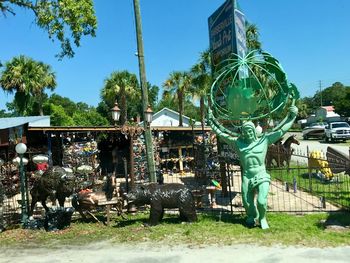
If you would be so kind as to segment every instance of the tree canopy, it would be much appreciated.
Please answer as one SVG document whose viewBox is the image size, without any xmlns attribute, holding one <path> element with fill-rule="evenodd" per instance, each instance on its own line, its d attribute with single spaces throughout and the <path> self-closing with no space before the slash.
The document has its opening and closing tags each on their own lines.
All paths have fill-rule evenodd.
<svg viewBox="0 0 350 263">
<path fill-rule="evenodd" d="M 95 38 L 97 26 L 97 21 L 93 4 L 93 0 L 14 0 L 0 0 L 0 10 L 5 17 L 9 14 L 15 15 L 15 8 L 17 7 L 33 11 L 36 25 L 46 31 L 50 39 L 59 41 L 61 45 L 61 51 L 56 55 L 60 59 L 67 57 L 73 57 L 74 53 L 71 41 L 71 39 L 76 47 L 80 47 L 80 41 L 82 36 L 89 35 Z"/>
<path fill-rule="evenodd" d="M 56 86 L 56 77 L 50 66 L 42 62 L 34 60 L 28 57 L 21 55 L 22 56 L 15 57 L 6 63 L 4 69 L 1 73 L 0 80 L 0 85 L 5 92 L 11 93 L 15 93 L 14 107 L 21 115 L 26 114 L 27 109 L 31 109 L 33 105 L 30 104 L 36 104 L 39 111 L 38 114 L 43 115 L 41 106 L 45 97 L 44 92 L 45 89 L 54 90 Z"/>
</svg>

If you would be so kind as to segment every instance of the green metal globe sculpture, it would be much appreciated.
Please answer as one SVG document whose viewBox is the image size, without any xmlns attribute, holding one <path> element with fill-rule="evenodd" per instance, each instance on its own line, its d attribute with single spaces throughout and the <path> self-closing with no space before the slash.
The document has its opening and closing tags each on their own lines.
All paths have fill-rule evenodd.
<svg viewBox="0 0 350 263">
<path fill-rule="evenodd" d="M 278 120 L 283 123 L 284 108 L 295 104 L 295 100 L 299 98 L 299 93 L 295 85 L 288 82 L 287 77 L 280 64 L 277 60 L 268 53 L 254 50 L 250 52 L 243 58 L 236 55 L 231 59 L 223 61 L 221 70 L 218 72 L 210 92 L 210 107 L 215 119 L 220 122 L 225 124 L 231 134 L 236 135 L 241 126 L 244 121 L 251 121 L 268 123 L 272 120 Z M 275 130 L 279 128 L 278 126 L 270 129 Z"/>
</svg>

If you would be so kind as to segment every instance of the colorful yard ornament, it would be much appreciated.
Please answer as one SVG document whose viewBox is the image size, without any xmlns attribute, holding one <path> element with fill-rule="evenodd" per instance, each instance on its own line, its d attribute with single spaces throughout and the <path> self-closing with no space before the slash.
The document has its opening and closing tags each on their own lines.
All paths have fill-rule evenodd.
<svg viewBox="0 0 350 263">
<path fill-rule="evenodd" d="M 327 180 L 331 180 L 333 177 L 334 176 L 331 170 L 329 163 L 325 158 L 322 152 L 317 150 L 315 150 L 311 152 L 308 160 L 308 166 L 309 172 L 311 175 L 311 171 L 314 169 L 318 170 L 324 177 Z"/>
<path fill-rule="evenodd" d="M 270 228 L 266 220 L 267 200 L 270 182 L 270 175 L 266 172 L 265 161 L 268 146 L 280 139 L 292 125 L 296 117 L 298 110 L 295 104 L 295 100 L 300 97 L 296 87 L 288 82 L 286 75 L 278 61 L 266 52 L 252 51 L 242 58 L 236 55 L 231 59 L 224 61 L 224 65 L 218 74 L 211 88 L 209 114 L 209 121 L 212 128 L 219 138 L 232 147 L 239 157 L 242 170 L 242 192 L 243 204 L 247 214 L 247 226 L 254 226 L 258 221 L 262 229 Z M 279 126 L 263 130 L 261 136 L 257 136 L 255 123 L 270 123 L 272 119 L 280 119 Z M 239 74 L 239 72 L 246 72 L 246 74 Z M 285 113 L 286 107 L 290 110 Z"/>
<path fill-rule="evenodd" d="M 48 157 L 45 155 L 37 155 L 33 157 L 32 160 L 35 164 L 46 163 L 48 163 Z"/>
<path fill-rule="evenodd" d="M 88 165 L 82 165 L 77 168 L 77 172 L 81 174 L 88 174 L 92 172 L 93 172 L 93 167 Z"/>
</svg>

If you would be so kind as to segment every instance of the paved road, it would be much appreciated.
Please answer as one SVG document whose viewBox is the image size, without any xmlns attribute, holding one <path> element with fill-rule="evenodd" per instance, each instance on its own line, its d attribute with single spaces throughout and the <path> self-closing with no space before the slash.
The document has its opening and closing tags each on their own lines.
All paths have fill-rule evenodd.
<svg viewBox="0 0 350 263">
<path fill-rule="evenodd" d="M 24 262 L 39 263 L 48 262 L 52 263 L 61 262 L 107 263 L 111 262 L 126 263 L 158 263 L 162 262 L 173 263 L 185 262 L 195 263 L 218 262 L 223 263 L 230 262 L 296 262 L 301 263 L 306 262 L 315 263 L 323 262 L 327 263 L 340 262 L 349 262 L 350 254 L 350 247 L 322 248 L 290 247 L 266 247 L 246 245 L 220 246 L 214 245 L 203 247 L 178 247 L 153 245 L 149 243 L 146 245 L 124 246 L 120 245 L 113 245 L 106 243 L 99 243 L 81 247 L 68 247 L 55 250 L 51 249 L 46 249 L 34 248 L 30 250 L 14 249 L 4 251 L 0 249 L 0 263 Z"/>
</svg>

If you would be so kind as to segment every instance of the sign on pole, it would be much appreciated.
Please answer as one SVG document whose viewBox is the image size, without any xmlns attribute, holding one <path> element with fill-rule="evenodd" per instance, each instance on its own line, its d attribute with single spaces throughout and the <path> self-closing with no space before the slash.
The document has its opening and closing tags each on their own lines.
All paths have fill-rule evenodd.
<svg viewBox="0 0 350 263">
<path fill-rule="evenodd" d="M 246 53 L 246 45 L 245 22 L 245 17 L 243 13 L 239 10 L 237 4 L 235 0 L 226 0 L 226 2 L 219 7 L 208 19 L 209 33 L 210 44 L 210 48 L 212 59 L 213 70 L 218 70 L 217 66 L 224 60 L 232 56 L 232 53 L 236 54 L 241 57 L 244 57 Z"/>
</svg>

